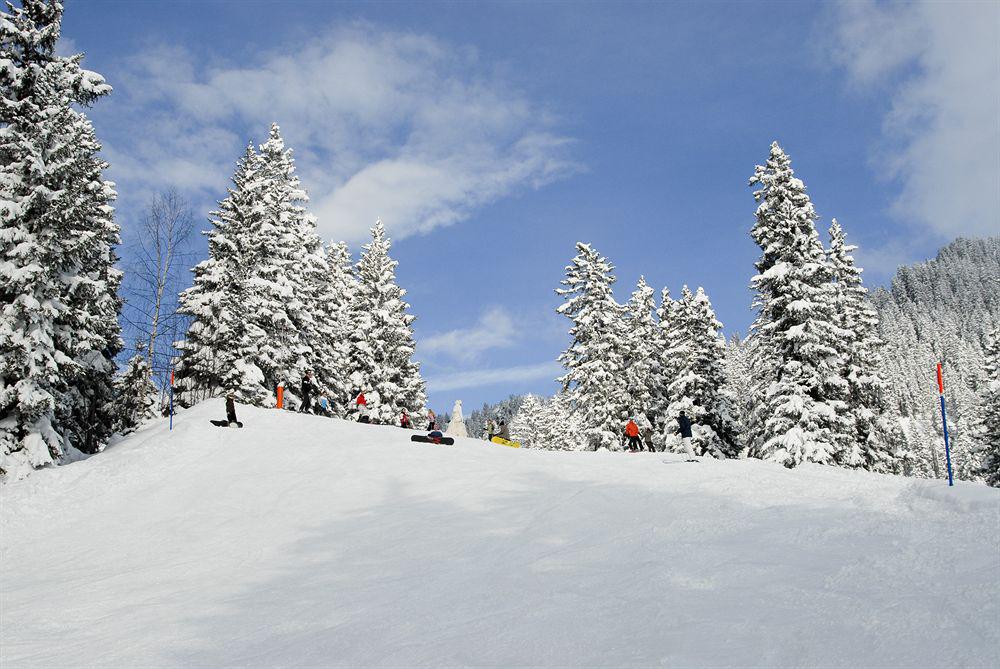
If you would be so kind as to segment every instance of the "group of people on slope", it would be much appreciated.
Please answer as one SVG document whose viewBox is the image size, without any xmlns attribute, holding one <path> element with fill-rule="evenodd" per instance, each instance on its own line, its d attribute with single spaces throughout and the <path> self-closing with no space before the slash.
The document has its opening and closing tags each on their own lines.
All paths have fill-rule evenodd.
<svg viewBox="0 0 1000 669">
<path fill-rule="evenodd" d="M 369 406 L 369 401 L 363 389 L 355 399 L 355 406 L 358 416 L 358 422 L 369 424 L 372 422 L 371 413 Z M 404 429 L 415 429 L 411 418 L 407 409 L 403 408 L 401 412 L 399 420 L 399 426 Z M 436 417 L 432 410 L 428 410 L 428 422 L 427 431 L 437 430 Z"/>
<path fill-rule="evenodd" d="M 485 436 L 487 441 L 491 441 L 495 436 L 507 441 L 510 441 L 510 433 L 506 422 L 502 420 L 497 423 L 492 419 L 488 419 L 485 428 Z"/>
<path fill-rule="evenodd" d="M 694 458 L 694 453 L 692 445 L 692 423 L 685 411 L 681 411 L 677 417 L 677 421 L 682 443 L 682 447 L 689 458 Z M 627 441 L 627 450 L 634 452 L 643 451 L 643 441 L 640 436 L 640 429 L 634 418 L 630 418 L 626 424 L 624 434 L 623 447 Z M 655 449 L 650 442 L 647 446 L 650 453 Z"/>
</svg>

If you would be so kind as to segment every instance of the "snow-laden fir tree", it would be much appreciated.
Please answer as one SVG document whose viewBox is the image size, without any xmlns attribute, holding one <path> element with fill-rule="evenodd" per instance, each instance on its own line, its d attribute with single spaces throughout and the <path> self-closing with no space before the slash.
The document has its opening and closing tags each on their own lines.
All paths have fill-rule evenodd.
<svg viewBox="0 0 1000 669">
<path fill-rule="evenodd" d="M 653 410 L 653 396 L 656 376 L 654 367 L 655 355 L 659 342 L 659 332 L 654 317 L 655 308 L 654 291 L 641 276 L 626 306 L 625 312 L 624 335 L 626 346 L 624 351 L 625 389 L 627 396 L 629 414 L 642 417 L 642 422 L 651 428 L 657 417 Z"/>
<path fill-rule="evenodd" d="M 209 258 L 195 266 L 193 285 L 179 295 L 179 310 L 192 318 L 185 340 L 175 345 L 182 353 L 175 372 L 182 402 L 189 405 L 210 396 L 234 392 L 238 401 L 249 404 L 264 405 L 270 397 L 263 372 L 257 362 L 257 345 L 268 333 L 258 326 L 251 312 L 259 306 L 249 281 L 256 273 L 254 264 L 259 262 L 254 233 L 263 217 L 262 194 L 263 179 L 259 176 L 260 160 L 253 146 L 249 145 L 236 167 L 228 193 L 211 217 L 212 229 L 207 232 Z"/>
<path fill-rule="evenodd" d="M 510 421 L 510 429 L 511 439 L 520 443 L 523 448 L 546 448 L 540 441 L 543 401 L 532 393 L 524 396 L 517 412 Z"/>
<path fill-rule="evenodd" d="M 662 450 L 666 447 L 665 435 L 672 433 L 673 428 L 668 425 L 668 415 L 672 399 L 670 388 L 680 373 L 680 360 L 678 353 L 683 344 L 679 302 L 672 299 L 669 289 L 665 287 L 661 290 L 660 303 L 656 310 L 656 331 L 654 337 L 652 368 L 653 375 L 650 381 L 650 403 L 646 413 L 652 417 L 653 440 L 656 448 Z"/>
<path fill-rule="evenodd" d="M 145 356 L 140 352 L 131 358 L 122 372 L 115 380 L 115 430 L 121 434 L 128 434 L 147 422 L 159 417 L 159 392 L 152 378 L 152 371 Z"/>
<path fill-rule="evenodd" d="M 980 446 L 981 475 L 987 484 L 994 487 L 1000 487 L 1000 328 L 996 328 L 992 333 L 987 344 L 983 367 L 985 380 L 980 401 L 978 439 Z"/>
<path fill-rule="evenodd" d="M 112 429 L 113 357 L 121 347 L 117 320 L 119 273 L 113 268 L 118 235 L 111 205 L 115 195 L 112 184 L 101 179 L 107 165 L 98 156 L 100 148 L 89 120 L 76 107 L 89 105 L 112 90 L 100 75 L 81 68 L 82 55 L 65 57 L 55 54 L 63 11 L 61 3 L 24 0 L 20 9 L 10 5 L 0 18 L 0 279 L 0 473 L 15 476 L 58 460 L 70 448 L 97 452 Z"/>
<path fill-rule="evenodd" d="M 735 436 L 729 418 L 728 402 L 723 392 L 725 381 L 724 367 L 725 343 L 720 331 L 723 326 L 717 319 L 707 296 L 701 287 L 694 294 L 684 285 L 679 307 L 676 311 L 681 335 L 679 343 L 672 350 L 678 365 L 678 373 L 668 389 L 672 399 L 667 413 L 664 440 L 666 447 L 673 452 L 683 452 L 677 419 L 682 410 L 692 422 L 692 445 L 696 454 L 722 458 L 735 456 L 738 452 Z"/>
<path fill-rule="evenodd" d="M 312 368 L 315 358 L 313 343 L 322 339 L 314 316 L 319 314 L 320 295 L 325 285 L 327 268 L 321 241 L 316 232 L 315 219 L 303 206 L 309 199 L 296 174 L 291 149 L 286 148 L 277 123 L 270 126 L 268 140 L 259 147 L 261 189 L 262 199 L 258 204 L 263 213 L 253 229 L 251 268 L 247 286 L 252 304 L 251 317 L 261 336 L 257 341 L 258 353 L 257 366 L 263 371 L 265 388 L 271 391 L 282 381 L 290 385 L 291 394 L 296 394 L 306 371 Z M 323 389 L 327 380 L 320 377 L 316 380 Z"/>
<path fill-rule="evenodd" d="M 845 417 L 847 385 L 839 371 L 844 367 L 833 341 L 845 335 L 837 325 L 830 271 L 815 225 L 817 217 L 802 180 L 795 178 L 788 155 L 774 141 L 766 165 L 758 166 L 749 184 L 760 187 L 753 194 L 759 204 L 751 235 L 762 251 L 752 283 L 756 296 L 754 304 L 759 313 L 751 329 L 761 366 L 761 402 L 754 416 L 760 432 L 753 449 L 756 456 L 792 467 L 803 462 L 834 464 L 853 428 Z"/>
<path fill-rule="evenodd" d="M 344 242 L 328 244 L 326 256 L 327 267 L 322 285 L 317 297 L 318 307 L 316 318 L 317 335 L 312 345 L 316 356 L 314 365 L 317 378 L 321 379 L 333 412 L 340 417 L 345 417 L 350 402 L 353 398 L 352 393 L 350 358 L 350 342 L 354 327 L 351 307 L 357 288 L 350 251 Z"/>
<path fill-rule="evenodd" d="M 389 256 L 391 240 L 386 237 L 383 223 L 379 219 L 371 231 L 373 240 L 365 245 L 356 267 L 357 291 L 352 304 L 351 321 L 353 325 L 350 354 L 352 393 L 363 392 L 368 395 L 375 391 L 379 398 L 376 404 L 369 403 L 372 422 L 394 423 L 403 408 L 415 416 L 423 413 L 426 402 L 425 387 L 416 362 L 412 358 L 415 347 L 412 326 L 415 317 L 407 313 L 408 305 L 403 299 L 406 292 L 396 284 L 395 269 L 398 263 Z"/>
<path fill-rule="evenodd" d="M 571 335 L 574 341 L 558 358 L 567 371 L 559 380 L 573 407 L 573 416 L 590 448 L 620 449 L 624 425 L 630 410 L 627 394 L 623 392 L 625 373 L 625 343 L 623 333 L 622 309 L 613 298 L 612 289 L 615 280 L 610 262 L 589 245 L 581 242 L 577 244 L 577 255 L 566 269 L 566 278 L 561 282 L 564 287 L 555 291 L 565 300 L 557 311 L 572 320 Z"/>
<path fill-rule="evenodd" d="M 837 459 L 840 464 L 886 473 L 899 471 L 899 454 L 901 435 L 898 430 L 898 418 L 890 413 L 885 384 L 880 375 L 882 343 L 878 335 L 879 319 L 862 281 L 862 269 L 856 266 L 852 253 L 857 247 L 846 242 L 846 233 L 834 218 L 829 229 L 830 241 L 828 258 L 834 281 L 836 324 L 843 334 L 834 341 L 845 367 L 839 372 L 847 382 L 847 420 L 852 429 L 846 435 Z"/>
<path fill-rule="evenodd" d="M 746 444 L 752 429 L 752 416 L 754 405 L 754 380 L 756 372 L 753 366 L 753 353 L 749 340 L 741 339 L 738 334 L 733 334 L 726 346 L 726 354 L 723 364 L 725 380 L 724 393 L 729 411 L 728 420 L 732 423 L 737 442 L 740 446 L 739 457 L 744 457 L 748 451 Z"/>
</svg>

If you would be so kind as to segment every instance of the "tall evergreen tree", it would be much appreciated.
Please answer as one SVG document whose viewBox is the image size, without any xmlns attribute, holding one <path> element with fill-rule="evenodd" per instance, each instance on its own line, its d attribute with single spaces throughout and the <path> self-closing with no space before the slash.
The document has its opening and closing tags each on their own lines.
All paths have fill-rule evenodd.
<svg viewBox="0 0 1000 669">
<path fill-rule="evenodd" d="M 352 318 L 352 302 L 357 291 L 357 284 L 354 273 L 350 251 L 344 242 L 328 244 L 326 256 L 327 269 L 323 278 L 318 295 L 318 310 L 316 318 L 317 336 L 313 343 L 316 356 L 315 365 L 317 377 L 331 401 L 334 414 L 343 418 L 346 414 L 352 392 L 350 357 L 351 348 L 350 343 L 355 328 Z"/>
<path fill-rule="evenodd" d="M 511 439 L 520 443 L 525 448 L 547 448 L 540 440 L 543 405 L 540 399 L 534 395 L 528 394 L 523 399 L 517 412 L 510 422 Z"/>
<path fill-rule="evenodd" d="M 402 408 L 417 416 L 425 410 L 426 394 L 418 363 L 412 359 L 415 347 L 412 326 L 415 317 L 407 313 L 408 305 L 403 299 L 406 292 L 396 284 L 395 269 L 398 263 L 389 256 L 391 240 L 386 237 L 383 223 L 379 219 L 371 231 L 373 240 L 364 246 L 356 271 L 358 281 L 357 292 L 352 304 L 351 321 L 354 327 L 350 351 L 353 391 L 364 391 L 368 397 L 371 419 L 376 422 L 395 423 Z"/>
<path fill-rule="evenodd" d="M 652 426 L 656 418 L 653 405 L 653 396 L 655 389 L 654 356 L 658 342 L 658 332 L 654 317 L 655 307 L 653 290 L 646 282 L 644 277 L 640 277 L 635 290 L 625 308 L 625 351 L 624 378 L 630 414 L 643 417 L 645 423 Z"/>
<path fill-rule="evenodd" d="M 679 356 L 682 346 L 682 335 L 679 303 L 672 299 L 668 288 L 664 287 L 661 291 L 660 303 L 656 311 L 657 319 L 653 350 L 653 377 L 651 381 L 651 392 L 649 413 L 652 418 L 655 447 L 662 450 L 666 448 L 666 439 L 674 430 L 669 417 L 670 408 L 673 398 L 670 390 L 680 373 Z"/>
<path fill-rule="evenodd" d="M 835 341 L 844 365 L 840 373 L 847 382 L 847 419 L 852 429 L 846 435 L 844 446 L 837 455 L 839 463 L 880 472 L 893 472 L 899 469 L 899 448 L 898 421 L 890 414 L 885 384 L 880 374 L 882 343 L 878 335 L 879 318 L 862 281 L 862 269 L 857 267 L 851 254 L 858 247 L 848 244 L 843 229 L 834 218 L 829 229 L 830 241 L 828 256 L 834 280 L 836 324 L 843 333 Z"/>
<path fill-rule="evenodd" d="M 181 293 L 179 300 L 180 311 L 193 318 L 185 339 L 176 345 L 182 354 L 177 369 L 177 380 L 184 404 L 191 404 L 206 397 L 233 391 L 241 402 L 263 405 L 271 395 L 257 361 L 256 343 L 268 335 L 253 318 L 252 312 L 257 306 L 251 283 L 259 257 L 253 232 L 259 228 L 263 215 L 259 156 L 250 144 L 236 167 L 228 193 L 212 216 L 212 229 L 207 233 L 209 258 L 195 266 L 193 286 Z"/>
<path fill-rule="evenodd" d="M 803 462 L 834 464 L 852 427 L 846 419 L 846 381 L 839 375 L 843 365 L 833 342 L 844 333 L 837 327 L 831 289 L 831 273 L 815 227 L 817 216 L 802 181 L 794 176 L 789 156 L 774 141 L 766 165 L 758 166 L 749 184 L 760 186 L 753 194 L 759 204 L 751 235 L 762 251 L 752 283 L 758 314 L 751 331 L 762 359 L 769 361 L 764 373 L 763 400 L 756 414 L 761 430 L 754 454 L 791 467 Z"/>
<path fill-rule="evenodd" d="M 987 484 L 994 487 L 1000 487 L 1000 328 L 996 328 L 992 333 L 987 346 L 983 367 L 984 369 L 985 383 L 981 393 L 978 438 L 980 446 L 981 469 L 979 473 L 983 476 Z"/>
<path fill-rule="evenodd" d="M 111 205 L 115 195 L 112 184 L 101 179 L 107 165 L 97 156 L 100 149 L 89 120 L 75 106 L 88 106 L 112 90 L 100 75 L 81 68 L 82 55 L 65 57 L 55 54 L 64 9 L 58 1 L 26 0 L 0 14 L 0 203 L 0 435 L 0 473 L 17 476 L 58 460 L 68 448 L 97 452 L 112 429 L 113 359 L 121 347 L 117 320 L 119 272 L 113 268 L 118 235 Z"/>
<path fill-rule="evenodd" d="M 141 352 L 130 359 L 120 376 L 116 379 L 115 416 L 115 430 L 122 434 L 128 434 L 146 422 L 158 418 L 159 393 L 152 379 L 152 371 L 146 359 Z"/>
<path fill-rule="evenodd" d="M 683 410 L 693 423 L 692 445 L 696 453 L 721 458 L 735 456 L 737 452 L 733 428 L 728 419 L 728 407 L 722 392 L 725 382 L 724 367 L 725 343 L 720 333 L 722 326 L 717 319 L 707 296 L 700 287 L 695 295 L 684 285 L 678 313 L 682 338 L 674 350 L 680 370 L 670 387 L 671 402 L 667 415 L 666 430 L 674 437 L 666 442 L 671 450 L 680 451 L 680 439 L 677 418 Z"/>
<path fill-rule="evenodd" d="M 561 282 L 564 287 L 555 291 L 565 300 L 557 311 L 572 320 L 571 336 L 573 340 L 569 348 L 561 354 L 559 359 L 567 372 L 560 380 L 573 408 L 573 413 L 590 448 L 621 449 L 621 434 L 630 409 L 628 395 L 623 391 L 624 367 L 625 363 L 621 308 L 613 298 L 612 289 L 615 279 L 612 265 L 588 244 L 580 242 L 576 245 L 577 255 L 566 269 L 566 278 Z"/>
</svg>

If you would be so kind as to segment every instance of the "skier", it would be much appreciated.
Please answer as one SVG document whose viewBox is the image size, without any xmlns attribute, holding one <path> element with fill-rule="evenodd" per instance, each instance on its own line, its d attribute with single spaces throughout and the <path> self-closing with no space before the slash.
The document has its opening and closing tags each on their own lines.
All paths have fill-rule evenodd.
<svg viewBox="0 0 1000 669">
<path fill-rule="evenodd" d="M 367 403 L 363 389 L 359 394 L 356 400 L 356 408 L 359 413 L 358 422 L 365 423 L 370 423 L 370 420 Z"/>
<path fill-rule="evenodd" d="M 692 424 L 686 413 L 682 409 L 677 419 L 682 440 L 682 446 L 690 461 L 695 461 L 695 455 L 692 446 Z"/>
<path fill-rule="evenodd" d="M 313 393 L 316 389 L 316 387 L 311 370 L 307 370 L 302 382 L 301 386 L 302 404 L 300 408 L 300 412 L 311 412 L 312 408 L 312 403 L 311 398 Z"/>
<path fill-rule="evenodd" d="M 638 426 L 634 420 L 630 419 L 626 425 L 625 430 L 625 434 L 628 440 L 628 450 L 633 452 L 642 450 L 639 435 L 639 430 Z"/>
<path fill-rule="evenodd" d="M 429 420 L 428 427 L 428 431 L 432 431 L 432 430 L 436 429 L 436 416 L 433 410 L 428 409 L 428 416 Z"/>
<path fill-rule="evenodd" d="M 412 426 L 410 418 L 406 410 L 404 409 L 401 416 L 400 420 L 400 424 L 403 429 L 410 429 Z"/>
</svg>

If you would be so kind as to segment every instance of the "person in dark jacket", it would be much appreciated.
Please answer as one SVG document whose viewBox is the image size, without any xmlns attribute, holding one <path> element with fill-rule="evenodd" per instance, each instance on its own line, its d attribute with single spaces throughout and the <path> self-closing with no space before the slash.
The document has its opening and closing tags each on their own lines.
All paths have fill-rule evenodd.
<svg viewBox="0 0 1000 669">
<path fill-rule="evenodd" d="M 694 452 L 692 446 L 692 423 L 684 411 L 681 411 L 677 419 L 683 447 L 689 458 L 694 459 Z"/>
<path fill-rule="evenodd" d="M 302 403 L 300 411 L 303 412 L 311 412 L 312 408 L 312 396 L 316 389 L 316 387 L 311 370 L 308 370 L 302 380 L 301 389 Z"/>
<path fill-rule="evenodd" d="M 235 423 L 239 423 L 236 415 L 235 406 L 235 400 L 234 393 L 231 392 L 227 394 L 226 405 L 227 422 L 231 424 Z"/>
</svg>

